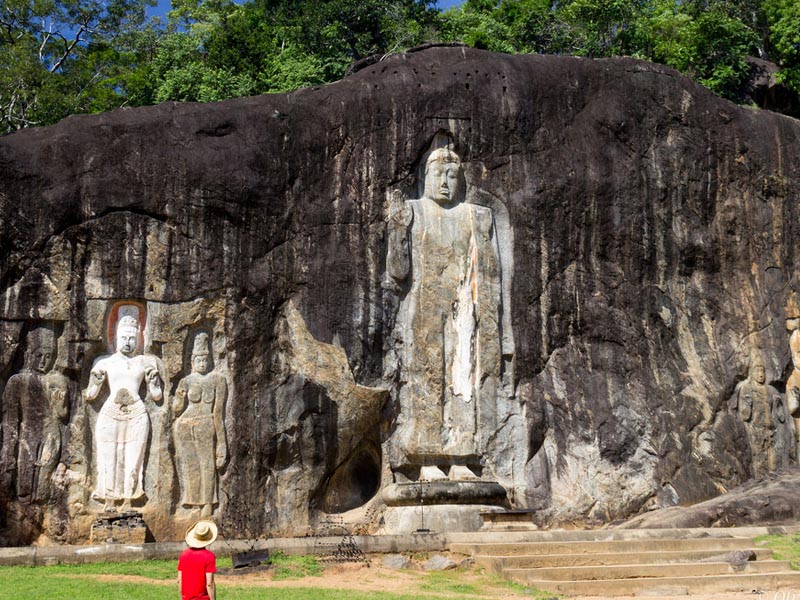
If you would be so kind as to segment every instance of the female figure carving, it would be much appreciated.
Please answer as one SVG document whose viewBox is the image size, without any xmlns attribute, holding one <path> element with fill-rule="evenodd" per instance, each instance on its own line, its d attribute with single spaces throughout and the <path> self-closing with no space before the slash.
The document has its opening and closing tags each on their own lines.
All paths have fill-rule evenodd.
<svg viewBox="0 0 800 600">
<path fill-rule="evenodd" d="M 174 427 L 174 436 L 181 493 L 181 505 L 192 508 L 200 508 L 202 517 L 210 517 L 217 502 L 217 470 L 224 467 L 227 457 L 227 443 L 223 420 L 227 395 L 227 384 L 223 376 L 210 370 L 208 335 L 200 332 L 195 338 L 191 357 L 192 373 L 179 382 L 173 405 L 174 413 L 177 417 Z"/>
</svg>

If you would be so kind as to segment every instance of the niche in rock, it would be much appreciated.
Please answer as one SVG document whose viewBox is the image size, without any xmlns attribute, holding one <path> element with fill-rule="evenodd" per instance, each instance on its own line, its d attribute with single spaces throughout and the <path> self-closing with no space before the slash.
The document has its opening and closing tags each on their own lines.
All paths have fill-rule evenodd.
<svg viewBox="0 0 800 600">
<path fill-rule="evenodd" d="M 341 513 L 362 506 L 375 496 L 379 488 L 380 480 L 380 466 L 381 462 L 379 450 L 370 443 L 366 443 L 355 451 L 333 474 L 327 486 L 323 502 L 323 510 L 329 513 Z"/>
</svg>

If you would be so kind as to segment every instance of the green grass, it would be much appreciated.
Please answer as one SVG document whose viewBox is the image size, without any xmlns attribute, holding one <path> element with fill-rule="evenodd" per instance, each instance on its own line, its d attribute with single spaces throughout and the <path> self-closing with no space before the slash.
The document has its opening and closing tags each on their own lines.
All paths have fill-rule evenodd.
<svg viewBox="0 0 800 600">
<path fill-rule="evenodd" d="M 137 562 L 47 566 L 43 567 L 0 567 L 0 599 L 5 600 L 136 600 L 178 600 L 176 560 L 149 560 Z M 385 592 L 363 592 L 312 587 L 307 588 L 261 587 L 229 579 L 218 587 L 218 600 L 435 600 L 438 594 L 451 594 L 447 600 L 459 600 L 467 596 L 473 597 L 500 598 L 513 595 L 522 595 L 541 600 L 552 595 L 509 582 L 496 575 L 479 572 L 480 578 L 467 581 L 467 577 L 476 574 L 471 570 L 459 570 L 418 574 L 419 584 L 407 587 L 402 594 Z M 324 567 L 315 557 L 286 555 L 276 551 L 271 558 L 274 565 L 273 580 L 288 579 L 322 575 Z M 230 559 L 222 558 L 218 560 L 218 567 L 230 567 Z M 125 580 L 130 576 L 141 578 L 135 581 Z"/>
<path fill-rule="evenodd" d="M 174 600 L 178 598 L 176 578 L 176 561 L 162 560 L 123 563 L 98 563 L 78 565 L 59 565 L 43 567 L 0 567 L 0 599 L 9 600 Z M 218 600 L 413 600 L 425 596 L 372 592 L 368 593 L 320 588 L 265 588 L 226 583 L 218 586 Z M 287 556 L 276 552 L 277 571 L 285 570 L 284 578 L 298 577 L 321 574 L 323 569 L 314 557 Z M 152 580 L 153 582 L 116 580 L 112 576 L 136 576 Z M 230 559 L 221 559 L 217 565 L 230 566 Z M 98 579 L 97 575 L 109 575 L 113 578 Z"/>
<path fill-rule="evenodd" d="M 427 573 L 425 577 L 425 582 L 420 585 L 420 589 L 430 592 L 439 593 L 457 593 L 475 595 L 480 595 L 484 593 L 480 586 L 472 583 L 466 583 L 462 581 L 459 571 L 454 570 L 450 571 L 440 571 Z"/>
<path fill-rule="evenodd" d="M 294 579 L 309 576 L 320 576 L 323 572 L 324 568 L 314 556 L 287 555 L 280 551 L 276 551 L 271 554 L 269 563 L 276 567 L 273 577 L 274 580 L 279 580 Z"/>
<path fill-rule="evenodd" d="M 774 558 L 778 560 L 790 560 L 791 568 L 795 570 L 800 570 L 800 535 L 769 535 L 757 537 L 756 542 L 765 546 L 773 551 Z"/>
</svg>

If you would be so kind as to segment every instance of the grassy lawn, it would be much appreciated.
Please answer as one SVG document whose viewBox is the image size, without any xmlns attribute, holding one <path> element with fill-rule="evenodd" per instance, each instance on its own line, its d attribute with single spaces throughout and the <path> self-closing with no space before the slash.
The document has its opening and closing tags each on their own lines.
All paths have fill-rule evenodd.
<svg viewBox="0 0 800 600">
<path fill-rule="evenodd" d="M 767 535 L 756 538 L 757 543 L 761 544 L 773 550 L 773 557 L 778 560 L 786 560 L 791 561 L 791 568 L 795 570 L 800 570 L 800 534 L 792 535 Z"/>
<path fill-rule="evenodd" d="M 4 600 L 147 600 L 177 600 L 176 561 L 151 560 L 125 563 L 102 563 L 79 565 L 61 565 L 42 567 L 0 567 L 0 597 Z M 324 588 L 325 580 L 320 577 L 320 587 L 261 587 L 231 578 L 218 585 L 218 600 L 420 600 L 474 598 L 534 597 L 535 592 L 505 581 L 494 575 L 485 575 L 475 569 L 427 573 L 415 572 L 413 576 L 414 584 L 402 587 L 402 593 L 332 589 Z M 322 576 L 325 568 L 312 556 L 290 556 L 274 553 L 273 562 L 276 566 L 272 577 L 273 581 Z M 230 558 L 217 561 L 220 568 L 231 567 Z"/>
</svg>

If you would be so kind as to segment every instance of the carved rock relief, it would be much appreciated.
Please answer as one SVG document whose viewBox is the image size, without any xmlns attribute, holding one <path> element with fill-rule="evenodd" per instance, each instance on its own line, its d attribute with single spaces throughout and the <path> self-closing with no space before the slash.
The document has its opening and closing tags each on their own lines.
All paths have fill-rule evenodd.
<svg viewBox="0 0 800 600">
<path fill-rule="evenodd" d="M 218 471 L 224 468 L 227 462 L 227 437 L 224 424 L 228 387 L 225 377 L 214 370 L 213 359 L 208 332 L 198 332 L 193 339 L 191 357 L 192 372 L 178 383 L 172 406 L 174 419 L 173 432 L 178 480 L 180 488 L 180 505 L 185 508 L 199 510 L 201 517 L 210 517 L 218 503 Z"/>
<path fill-rule="evenodd" d="M 500 426 L 520 411 L 511 391 L 513 339 L 510 331 L 508 285 L 511 275 L 507 245 L 509 227 L 499 228 L 492 208 L 466 201 L 469 194 L 474 200 L 478 191 L 468 189 L 461 160 L 448 133 L 439 132 L 421 162 L 422 195 L 418 199 L 404 200 L 395 193 L 389 208 L 387 270 L 401 299 L 394 333 L 396 360 L 388 377 L 396 379 L 398 409 L 395 428 L 389 440 L 389 454 L 396 481 L 505 479 L 508 487 L 513 488 L 509 464 L 499 464 L 497 449 L 490 446 Z"/>
</svg>

